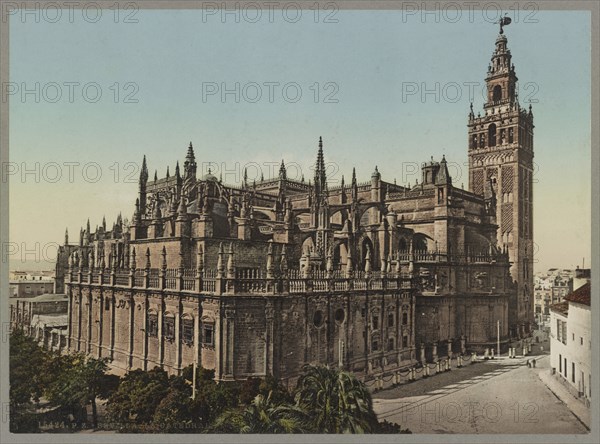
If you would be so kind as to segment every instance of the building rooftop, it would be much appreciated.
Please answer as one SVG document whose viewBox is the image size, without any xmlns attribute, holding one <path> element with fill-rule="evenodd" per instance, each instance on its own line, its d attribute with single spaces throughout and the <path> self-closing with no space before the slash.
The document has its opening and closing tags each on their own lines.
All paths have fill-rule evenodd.
<svg viewBox="0 0 600 444">
<path fill-rule="evenodd" d="M 68 325 L 68 314 L 55 314 L 53 315 L 49 314 L 41 315 L 37 314 L 32 316 L 31 325 L 35 326 L 54 327 L 60 327 Z"/>
<path fill-rule="evenodd" d="M 569 306 L 568 302 L 560 302 L 549 306 L 551 307 L 548 308 L 553 311 L 561 314 L 565 316 L 569 315 L 568 314 L 568 310 Z"/>
<path fill-rule="evenodd" d="M 69 300 L 65 294 L 51 294 L 47 293 L 37 296 L 33 297 L 29 297 L 11 298 L 14 299 L 26 301 L 33 302 L 53 302 L 64 301 Z"/>
<path fill-rule="evenodd" d="M 577 303 L 584 305 L 591 306 L 590 292 L 591 284 L 587 283 L 569 294 L 565 297 L 565 301 Z"/>
</svg>

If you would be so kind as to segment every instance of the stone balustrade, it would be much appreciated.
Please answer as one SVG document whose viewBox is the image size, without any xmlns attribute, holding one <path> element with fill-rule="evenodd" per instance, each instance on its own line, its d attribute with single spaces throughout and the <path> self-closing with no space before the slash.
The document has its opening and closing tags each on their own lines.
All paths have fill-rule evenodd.
<svg viewBox="0 0 600 444">
<path fill-rule="evenodd" d="M 66 276 L 66 282 L 70 285 L 89 285 L 111 287 L 182 291 L 184 292 L 218 294 L 246 294 L 250 295 L 318 293 L 360 291 L 375 291 L 405 289 L 413 289 L 411 277 L 407 274 L 372 272 L 374 273 L 357 272 L 350 277 L 344 277 L 340 270 L 328 272 L 317 270 L 304 276 L 299 270 L 290 270 L 286 276 L 276 276 L 268 278 L 259 270 L 239 270 L 233 278 L 222 276 L 215 270 L 204 270 L 200 272 L 194 269 L 167 269 L 147 268 L 125 269 L 97 268 L 91 271 L 85 268 L 71 267 Z"/>
</svg>

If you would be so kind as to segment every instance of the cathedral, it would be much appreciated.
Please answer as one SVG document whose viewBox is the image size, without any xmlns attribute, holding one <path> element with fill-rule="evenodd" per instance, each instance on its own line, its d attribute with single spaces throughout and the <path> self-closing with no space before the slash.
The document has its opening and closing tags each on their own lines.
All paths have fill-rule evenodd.
<svg viewBox="0 0 600 444">
<path fill-rule="evenodd" d="M 422 179 L 411 187 L 385 181 L 375 166 L 369 181 L 359 182 L 354 170 L 350 182 L 329 187 L 325 164 L 326 148 L 322 139 L 318 140 L 314 178 L 308 181 L 288 179 L 283 161 L 277 177 L 228 185 L 211 173 L 198 175 L 195 149 L 190 142 L 182 168 L 177 164 L 174 174 L 150 179 L 144 156 L 133 215 L 129 223 L 119 216 L 111 228 L 104 221 L 92 232 L 89 222 L 80 232 L 78 242 L 70 243 L 67 234 L 56 264 L 57 289 L 68 295 L 68 349 L 110 359 L 112 367 L 122 371 L 159 366 L 174 374 L 192 363 L 215 370 L 216 380 L 240 380 L 268 375 L 293 381 L 306 363 L 334 365 L 367 377 L 385 374 L 455 354 L 479 351 L 530 333 L 532 317 L 532 228 L 533 112 L 520 107 L 517 95 L 517 79 L 503 31 L 498 36 L 486 78 L 488 97 L 482 113 L 474 114 L 472 104 L 468 121 L 469 191 L 454 186 L 445 158 L 422 163 Z"/>
</svg>

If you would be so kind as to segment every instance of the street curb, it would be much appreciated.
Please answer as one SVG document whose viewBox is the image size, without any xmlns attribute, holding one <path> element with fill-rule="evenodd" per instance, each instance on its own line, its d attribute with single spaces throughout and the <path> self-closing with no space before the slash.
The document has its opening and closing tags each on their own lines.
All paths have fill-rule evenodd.
<svg viewBox="0 0 600 444">
<path fill-rule="evenodd" d="M 589 431 L 591 431 L 591 427 L 576 413 L 574 411 L 566 401 L 548 384 L 544 378 L 540 376 L 542 372 L 537 372 L 537 376 L 540 380 L 550 391 L 556 398 L 564 404 L 578 421 Z M 580 402 L 576 399 L 573 399 L 577 402 Z"/>
</svg>

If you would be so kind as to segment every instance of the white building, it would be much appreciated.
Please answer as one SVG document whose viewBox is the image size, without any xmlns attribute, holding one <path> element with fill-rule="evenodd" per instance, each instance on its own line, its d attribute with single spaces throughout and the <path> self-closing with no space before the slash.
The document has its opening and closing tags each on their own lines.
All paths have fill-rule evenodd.
<svg viewBox="0 0 600 444">
<path fill-rule="evenodd" d="M 555 373 L 566 383 L 575 390 L 588 406 L 591 399 L 591 352 L 592 348 L 591 323 L 590 282 L 569 294 L 564 301 L 551 306 L 551 365 Z"/>
</svg>

